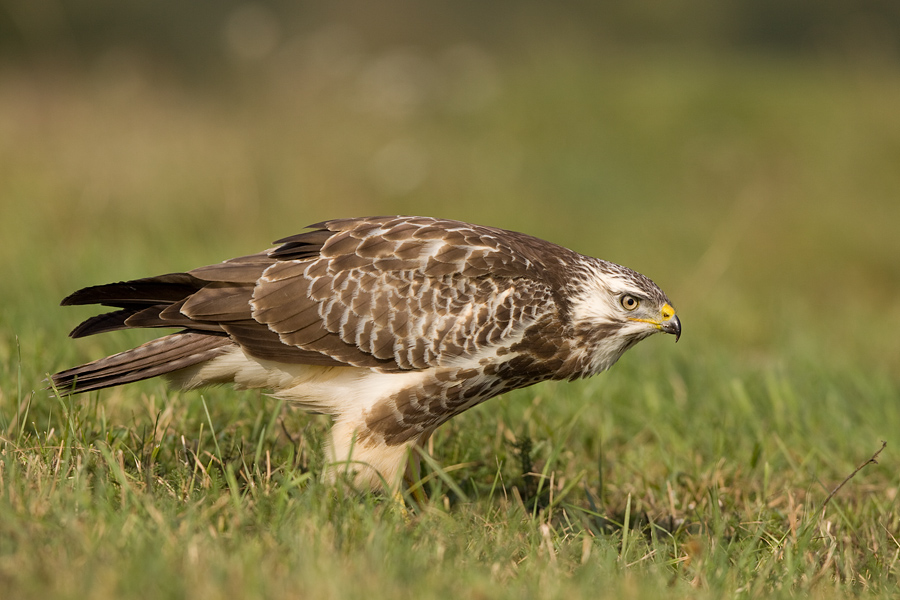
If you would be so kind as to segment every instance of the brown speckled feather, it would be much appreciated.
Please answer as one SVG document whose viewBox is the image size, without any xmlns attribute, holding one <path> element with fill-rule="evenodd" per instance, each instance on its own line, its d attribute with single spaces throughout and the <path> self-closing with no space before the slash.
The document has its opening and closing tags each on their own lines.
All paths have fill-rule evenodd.
<svg viewBox="0 0 900 600">
<path fill-rule="evenodd" d="M 378 217 L 329 221 L 312 225 L 310 231 L 279 240 L 278 248 L 181 273 L 86 288 L 69 296 L 62 304 L 96 303 L 121 309 L 88 319 L 73 331 L 73 338 L 131 327 L 172 327 L 227 335 L 253 356 L 295 364 L 348 365 L 391 371 L 414 370 L 443 365 L 477 353 L 483 346 L 499 343 L 546 312 L 564 308 L 546 263 L 578 255 L 565 248 L 522 234 L 446 220 L 423 217 Z"/>
<path fill-rule="evenodd" d="M 268 255 L 282 259 L 265 270 L 253 291 L 253 318 L 278 334 L 283 344 L 317 352 L 347 364 L 391 370 L 412 370 L 445 365 L 477 353 L 481 347 L 501 342 L 548 311 L 557 311 L 552 289 L 543 273 L 545 258 L 572 252 L 532 237 L 467 224 L 424 218 L 386 218 L 348 219 L 313 225 L 334 232 L 327 239 L 320 229 L 281 240 L 283 245 Z M 310 249 L 321 244 L 317 256 Z"/>
</svg>

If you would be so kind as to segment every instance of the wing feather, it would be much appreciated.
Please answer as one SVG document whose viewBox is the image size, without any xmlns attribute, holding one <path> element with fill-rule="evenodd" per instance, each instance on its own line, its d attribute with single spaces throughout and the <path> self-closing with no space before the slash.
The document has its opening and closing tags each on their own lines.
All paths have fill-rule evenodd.
<svg viewBox="0 0 900 600">
<path fill-rule="evenodd" d="M 388 371 L 421 369 L 448 364 L 481 351 L 488 345 L 514 342 L 545 315 L 567 311 L 562 270 L 554 267 L 577 254 L 556 245 L 514 232 L 425 217 L 377 217 L 360 219 L 342 219 L 314 224 L 309 231 L 279 240 L 273 249 L 181 273 L 88 288 L 69 295 L 64 304 L 101 304 L 121 309 L 89 319 L 72 333 L 85 335 L 129 327 L 179 327 L 204 335 L 226 335 L 255 357 L 289 363 L 366 366 Z"/>
<path fill-rule="evenodd" d="M 196 292 L 186 299 L 179 309 L 180 313 L 190 319 L 216 322 L 247 319 L 251 313 L 249 304 L 253 287 L 249 284 L 237 284 L 221 282 L 211 284 Z"/>
</svg>

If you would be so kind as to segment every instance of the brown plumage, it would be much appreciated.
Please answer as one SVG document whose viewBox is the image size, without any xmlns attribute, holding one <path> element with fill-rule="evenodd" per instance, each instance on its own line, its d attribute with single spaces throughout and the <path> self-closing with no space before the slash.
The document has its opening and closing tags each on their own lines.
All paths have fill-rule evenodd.
<svg viewBox="0 0 900 600">
<path fill-rule="evenodd" d="M 60 391 L 85 392 L 165 374 L 184 389 L 228 381 L 245 388 L 266 388 L 306 409 L 332 414 L 335 421 L 328 452 L 330 462 L 354 472 L 359 485 L 397 484 L 409 445 L 423 440 L 447 419 L 497 394 L 548 379 L 573 379 L 594 374 L 611 366 L 631 345 L 659 330 L 680 336 L 680 323 L 664 293 L 646 277 L 619 265 L 584 256 L 538 238 L 499 229 L 424 217 L 377 217 L 333 220 L 312 225 L 307 232 L 279 240 L 275 249 L 182 273 L 85 288 L 65 298 L 63 305 L 100 304 L 117 310 L 88 319 L 72 332 L 72 338 L 133 327 L 176 328 L 180 331 L 119 354 L 58 373 L 52 379 Z"/>
</svg>

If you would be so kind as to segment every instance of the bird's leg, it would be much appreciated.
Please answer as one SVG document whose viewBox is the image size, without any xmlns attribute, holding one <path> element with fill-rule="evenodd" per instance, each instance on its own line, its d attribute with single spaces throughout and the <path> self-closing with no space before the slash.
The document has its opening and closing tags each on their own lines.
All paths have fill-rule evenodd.
<svg viewBox="0 0 900 600">
<path fill-rule="evenodd" d="M 407 486 L 413 499 L 422 507 L 427 500 L 423 487 L 424 483 L 421 474 L 421 452 L 427 452 L 427 444 L 434 429 L 430 429 L 423 434 L 414 444 L 410 446 L 410 456 L 405 477 Z"/>
<path fill-rule="evenodd" d="M 414 510 L 414 504 L 420 508 L 424 506 L 427 499 L 424 493 L 421 475 L 421 452 L 425 451 L 423 446 L 430 435 L 429 431 L 423 438 L 411 444 L 407 448 L 408 456 L 406 469 L 402 480 L 399 485 L 395 487 L 392 496 L 395 505 L 406 522 L 411 521 Z M 402 485 L 406 486 L 408 493 L 404 493 Z"/>
</svg>

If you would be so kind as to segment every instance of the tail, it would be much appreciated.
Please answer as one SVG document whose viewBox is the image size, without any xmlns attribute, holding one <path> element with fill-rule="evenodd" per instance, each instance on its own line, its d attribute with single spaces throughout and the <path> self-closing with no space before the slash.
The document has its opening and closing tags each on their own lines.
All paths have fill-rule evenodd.
<svg viewBox="0 0 900 600">
<path fill-rule="evenodd" d="M 176 273 L 157 277 L 84 288 L 64 299 L 62 305 L 102 304 L 119 310 L 89 318 L 73 330 L 69 336 L 76 338 L 111 331 L 136 327 L 184 327 L 183 331 L 159 338 L 132 349 L 55 374 L 51 378 L 54 385 L 60 392 L 81 393 L 138 381 L 169 373 L 210 360 L 235 344 L 217 324 L 190 321 L 177 310 L 192 295 L 209 283 L 185 273 Z"/>
<path fill-rule="evenodd" d="M 81 393 L 138 381 L 173 372 L 213 359 L 235 344 L 227 336 L 205 332 L 184 331 L 153 340 L 135 348 L 52 375 L 52 384 L 62 393 Z"/>
</svg>

